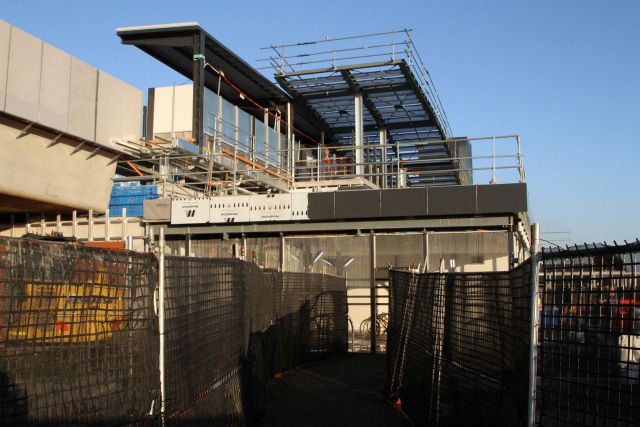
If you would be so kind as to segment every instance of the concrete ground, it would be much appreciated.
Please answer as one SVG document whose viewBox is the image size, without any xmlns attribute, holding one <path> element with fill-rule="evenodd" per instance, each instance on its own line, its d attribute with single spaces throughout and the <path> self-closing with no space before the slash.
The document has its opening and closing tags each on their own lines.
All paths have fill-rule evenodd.
<svg viewBox="0 0 640 427">
<path fill-rule="evenodd" d="M 386 361 L 384 353 L 376 355 L 357 353 L 349 353 L 301 365 L 272 379 L 268 386 L 266 398 L 266 415 L 262 421 L 263 426 L 406 426 L 413 425 L 404 415 L 385 402 L 383 395 Z"/>
</svg>

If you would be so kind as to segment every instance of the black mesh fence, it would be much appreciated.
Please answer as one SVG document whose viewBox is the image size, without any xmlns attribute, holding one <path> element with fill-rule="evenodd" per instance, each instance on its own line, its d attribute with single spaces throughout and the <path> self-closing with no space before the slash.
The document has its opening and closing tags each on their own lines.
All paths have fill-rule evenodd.
<svg viewBox="0 0 640 427">
<path fill-rule="evenodd" d="M 488 273 L 416 274 L 392 269 L 390 277 L 390 317 L 388 331 L 388 359 L 387 393 L 393 399 L 400 398 L 403 408 L 417 425 L 456 426 L 460 425 L 487 426 L 517 426 L 526 424 L 528 376 L 531 278 L 529 263 L 510 272 Z"/>
<path fill-rule="evenodd" d="M 24 240 L 0 239 L 0 425 L 38 425 L 46 423 L 53 425 L 120 425 L 141 423 L 159 401 L 157 325 L 153 311 L 152 296 L 157 277 L 156 264 L 152 256 L 120 251 L 108 251 L 69 245 Z"/>
<path fill-rule="evenodd" d="M 244 283 L 242 275 L 242 262 L 234 259 L 220 259 L 165 257 L 165 379 L 165 420 L 170 425 L 190 425 L 202 421 L 232 424 L 242 422 L 242 409 L 239 366 L 244 347 Z"/>
<path fill-rule="evenodd" d="M 544 251 L 541 278 L 541 320 L 537 408 L 539 423 L 544 426 L 640 426 L 640 244 L 636 243 L 620 246 L 585 246 Z"/>
<path fill-rule="evenodd" d="M 158 309 L 158 275 L 156 258 L 151 255 L 24 240 L 0 239 L 0 425 L 157 425 L 161 412 Z M 165 420 L 167 425 L 237 425 L 256 424 L 261 417 L 267 380 L 273 373 L 318 356 L 347 350 L 347 305 L 345 279 L 318 274 L 280 273 L 234 259 L 216 259 L 165 257 Z"/>
</svg>

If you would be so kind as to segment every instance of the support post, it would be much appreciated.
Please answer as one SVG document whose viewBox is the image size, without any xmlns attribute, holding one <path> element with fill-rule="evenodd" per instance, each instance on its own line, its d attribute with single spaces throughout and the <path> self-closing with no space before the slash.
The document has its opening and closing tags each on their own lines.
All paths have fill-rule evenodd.
<svg viewBox="0 0 640 427">
<path fill-rule="evenodd" d="M 122 240 L 126 240 L 125 239 L 127 235 L 127 214 L 126 207 L 123 207 L 121 213 L 121 225 L 122 227 L 121 232 Z"/>
<path fill-rule="evenodd" d="M 386 148 L 387 140 L 387 133 L 385 128 L 380 128 L 379 133 L 379 138 L 381 149 L 381 166 L 380 170 L 381 178 L 380 176 L 381 187 L 386 190 L 387 187 L 387 175 L 388 171 L 387 162 L 387 146 Z"/>
<path fill-rule="evenodd" d="M 377 327 L 376 323 L 377 309 L 377 304 L 376 273 L 376 234 L 371 230 L 370 239 L 370 308 L 371 318 L 370 337 L 371 353 L 374 354 L 377 352 Z"/>
<path fill-rule="evenodd" d="M 108 207 L 105 211 L 104 225 L 105 227 L 105 235 L 104 240 L 109 242 L 110 238 L 110 213 Z"/>
<path fill-rule="evenodd" d="M 57 213 L 56 218 L 56 232 L 59 233 L 62 231 L 61 216 L 61 214 L 59 213 Z"/>
<path fill-rule="evenodd" d="M 186 234 L 185 237 L 185 254 L 187 257 L 191 257 L 192 255 L 192 238 L 191 234 Z"/>
<path fill-rule="evenodd" d="M 158 306 L 159 328 L 159 367 L 160 381 L 161 403 L 161 421 L 163 427 L 165 424 L 165 404 L 166 400 L 165 373 L 165 291 L 165 253 L 164 249 L 165 245 L 164 229 L 162 226 L 159 231 L 158 276 Z"/>
<path fill-rule="evenodd" d="M 355 175 L 359 177 L 364 177 L 364 161 L 363 138 L 364 131 L 363 118 L 363 103 L 361 94 L 357 93 L 354 98 L 355 118 L 355 132 L 354 136 L 355 154 Z"/>
<path fill-rule="evenodd" d="M 536 401 L 537 358 L 538 339 L 539 317 L 538 296 L 540 249 L 540 242 L 539 238 L 540 234 L 540 227 L 537 223 L 531 225 L 531 235 L 532 239 L 531 246 L 531 255 L 530 259 L 531 265 L 531 283 L 530 298 L 531 310 L 530 314 L 531 320 L 530 332 L 529 377 L 528 416 L 528 426 L 535 427 Z"/>
<path fill-rule="evenodd" d="M 126 243 L 126 249 L 129 250 L 134 250 L 134 240 L 133 235 L 127 235 L 124 239 Z"/>
<path fill-rule="evenodd" d="M 263 121 L 264 125 L 263 129 L 264 129 L 263 135 L 265 151 L 263 154 L 264 156 L 265 165 L 268 166 L 269 162 L 269 148 L 270 150 L 269 143 L 270 145 L 269 136 L 269 129 L 270 131 L 269 122 L 269 118 L 268 109 L 265 108 L 264 111 Z"/>
<path fill-rule="evenodd" d="M 15 237 L 15 214 L 11 213 L 13 214 L 10 214 L 11 228 L 10 238 L 11 237 Z"/>
<path fill-rule="evenodd" d="M 293 176 L 293 141 L 292 127 L 293 117 L 293 110 L 292 106 L 289 101 L 287 104 L 287 169 L 290 175 Z"/>
<path fill-rule="evenodd" d="M 422 273 L 428 273 L 430 269 L 429 262 L 429 234 L 426 230 L 424 231 L 423 232 L 423 262 Z"/>
<path fill-rule="evenodd" d="M 283 234 L 280 234 L 280 246 L 279 250 L 280 264 L 280 271 L 283 272 L 285 268 L 285 238 Z"/>
<path fill-rule="evenodd" d="M 206 147 L 206 142 L 204 136 L 204 96 L 205 56 L 205 35 L 201 32 L 196 32 L 193 36 L 193 68 L 192 72 L 193 90 L 193 111 L 192 134 L 196 144 L 199 146 L 199 153 L 204 155 Z"/>
<path fill-rule="evenodd" d="M 88 223 L 87 227 L 88 227 L 87 233 L 87 237 L 89 242 L 93 241 L 93 210 L 89 210 L 88 213 Z"/>
<path fill-rule="evenodd" d="M 72 212 L 72 237 L 76 237 L 77 235 L 77 212 L 78 211 L 74 210 Z"/>
</svg>

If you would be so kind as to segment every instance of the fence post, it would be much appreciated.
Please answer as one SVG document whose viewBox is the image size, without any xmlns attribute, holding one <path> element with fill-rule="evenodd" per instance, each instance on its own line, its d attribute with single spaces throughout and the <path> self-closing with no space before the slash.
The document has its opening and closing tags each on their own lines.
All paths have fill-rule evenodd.
<svg viewBox="0 0 640 427">
<path fill-rule="evenodd" d="M 377 326 L 376 322 L 377 318 L 377 298 L 376 279 L 375 275 L 376 271 L 376 234 L 371 230 L 370 239 L 370 312 L 371 316 L 370 337 L 371 353 L 374 354 L 377 352 Z"/>
<path fill-rule="evenodd" d="M 159 231 L 159 242 L 158 246 L 159 250 L 158 259 L 158 283 L 159 291 L 158 298 L 159 336 L 159 364 L 160 382 L 161 404 L 161 422 L 163 427 L 165 424 L 165 404 L 166 400 L 165 389 L 165 342 L 165 272 L 165 250 L 164 248 L 165 244 L 164 227 L 161 227 Z"/>
<path fill-rule="evenodd" d="M 540 250 L 539 245 L 540 227 L 537 223 L 531 225 L 531 285 L 530 296 L 531 310 L 530 315 L 531 319 L 530 334 L 529 376 L 528 405 L 528 426 L 534 427 L 536 423 L 536 393 L 538 337 L 539 317 L 538 297 L 537 296 L 539 280 L 539 254 Z"/>
</svg>

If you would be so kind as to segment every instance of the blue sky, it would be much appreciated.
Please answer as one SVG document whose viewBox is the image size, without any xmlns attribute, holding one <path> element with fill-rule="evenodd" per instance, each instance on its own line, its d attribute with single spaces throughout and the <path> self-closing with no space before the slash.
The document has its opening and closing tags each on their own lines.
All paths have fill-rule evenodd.
<svg viewBox="0 0 640 427">
<path fill-rule="evenodd" d="M 114 32 L 116 27 L 197 20 L 206 30 L 251 63 L 264 54 L 259 50 L 263 45 L 410 28 L 414 40 L 433 77 L 455 134 L 469 136 L 519 134 L 522 138 L 532 215 L 544 231 L 567 231 L 571 234 L 550 234 L 542 237 L 564 243 L 634 239 L 640 236 L 640 192 L 638 164 L 640 152 L 640 1 L 539 0 L 535 1 L 376 1 L 245 1 L 229 2 L 203 1 L 156 1 L 88 0 L 44 1 L 23 0 L 4 3 L 0 17 L 60 48 L 140 88 L 185 82 L 184 78 L 131 46 L 122 46 Z"/>
</svg>

